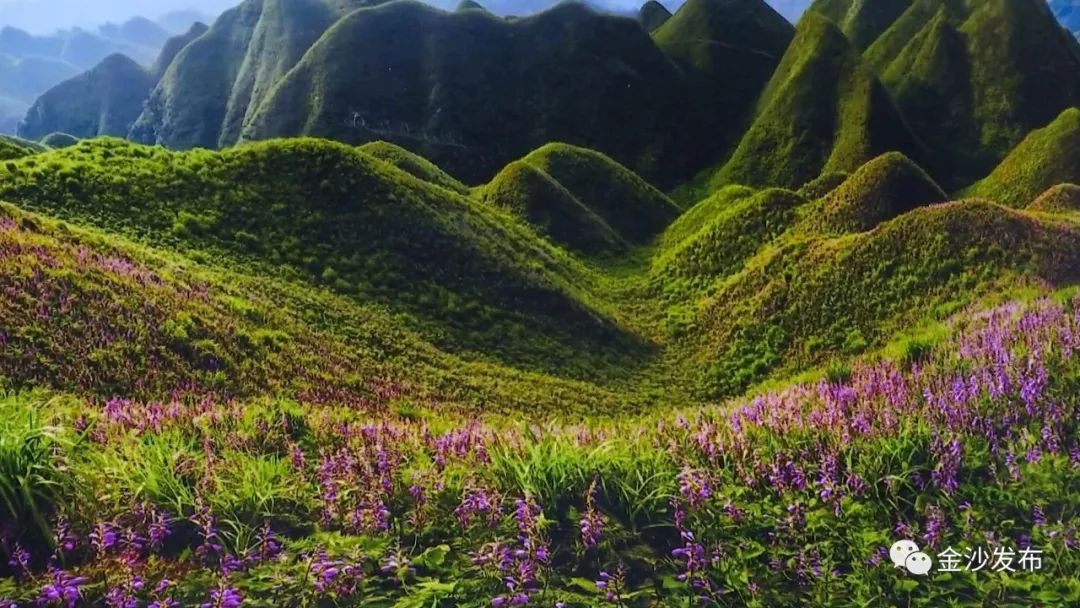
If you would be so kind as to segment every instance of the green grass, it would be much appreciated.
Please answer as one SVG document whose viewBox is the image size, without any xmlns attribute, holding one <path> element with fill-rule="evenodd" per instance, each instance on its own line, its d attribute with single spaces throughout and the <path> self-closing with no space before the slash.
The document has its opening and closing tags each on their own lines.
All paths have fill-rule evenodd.
<svg viewBox="0 0 1080 608">
<path fill-rule="evenodd" d="M 6 135 L 0 135 L 0 161 L 13 160 L 48 150 L 47 147 L 41 144 L 20 138 Z"/>
<path fill-rule="evenodd" d="M 1054 186 L 1039 196 L 1026 208 L 1033 211 L 1057 213 L 1066 213 L 1080 211 L 1080 186 L 1069 183 Z"/>
<path fill-rule="evenodd" d="M 863 165 L 841 184 L 826 195 L 818 208 L 808 213 L 804 225 L 805 229 L 829 233 L 862 232 L 873 228 L 885 221 L 893 219 L 915 208 L 947 200 L 948 196 L 921 168 L 902 154 L 893 152 L 881 156 Z"/>
<path fill-rule="evenodd" d="M 992 198 L 1013 207 L 1025 207 L 1047 189 L 1060 184 L 1080 181 L 1080 171 L 1076 162 L 1080 157 L 1080 109 L 1070 108 L 1044 128 L 1033 131 L 995 168 L 991 174 L 962 192 L 963 196 L 978 196 Z"/>
</svg>

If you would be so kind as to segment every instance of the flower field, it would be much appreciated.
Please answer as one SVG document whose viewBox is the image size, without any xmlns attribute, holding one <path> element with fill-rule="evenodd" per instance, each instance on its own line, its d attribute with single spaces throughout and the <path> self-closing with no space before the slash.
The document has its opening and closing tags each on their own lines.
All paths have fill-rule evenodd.
<svg viewBox="0 0 1080 608">
<path fill-rule="evenodd" d="M 0 400 L 0 508 L 4 516 L 1 592 L 7 606 L 209 607 L 264 606 L 953 606 L 1071 606 L 1080 602 L 1080 448 L 1076 425 L 1080 407 L 1080 298 L 1063 295 L 959 313 L 933 348 L 912 340 L 899 360 L 868 361 L 830 370 L 828 377 L 733 402 L 675 414 L 602 421 L 525 423 L 394 407 L 394 396 L 359 407 L 302 404 L 282 399 L 231 401 L 184 391 L 165 401 L 91 400 L 44 392 L 11 393 Z M 892 567 L 888 546 L 900 539 L 914 540 L 930 554 L 966 548 L 1037 548 L 1043 557 L 1037 569 L 932 572 L 921 579 Z"/>
</svg>

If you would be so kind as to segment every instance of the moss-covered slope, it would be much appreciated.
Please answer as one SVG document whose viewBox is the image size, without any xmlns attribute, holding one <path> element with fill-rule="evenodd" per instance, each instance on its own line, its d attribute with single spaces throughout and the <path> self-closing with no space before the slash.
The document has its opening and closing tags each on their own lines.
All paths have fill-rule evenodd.
<svg viewBox="0 0 1080 608">
<path fill-rule="evenodd" d="M 1080 186 L 1070 183 L 1054 186 L 1039 196 L 1027 207 L 1029 210 L 1052 213 L 1068 213 L 1080 211 Z"/>
<path fill-rule="evenodd" d="M 853 171 L 867 161 L 887 151 L 897 150 L 919 154 L 919 147 L 885 89 L 841 31 L 829 19 L 811 11 L 800 22 L 796 36 L 759 102 L 755 119 L 728 163 L 711 178 L 713 186 L 735 183 L 758 187 L 771 186 L 797 187 L 825 172 Z"/>
<path fill-rule="evenodd" d="M 703 160 L 714 162 L 734 145 L 745 128 L 754 103 L 766 86 L 794 36 L 794 27 L 763 0 L 688 0 L 674 15 L 652 34 L 657 45 L 681 66 L 687 75 L 695 100 L 695 128 L 699 129 L 701 138 L 710 141 Z"/>
<path fill-rule="evenodd" d="M 856 47 L 861 50 L 865 49 L 878 39 L 912 4 L 914 0 L 815 0 L 808 9 L 822 14 L 837 24 Z"/>
<path fill-rule="evenodd" d="M 937 151 L 936 173 L 953 177 L 949 187 L 959 186 L 985 174 L 1032 129 L 1043 126 L 1067 108 L 1080 104 L 1080 46 L 1072 35 L 1062 29 L 1042 0 L 990 0 L 968 3 L 954 1 L 919 0 L 866 52 L 918 136 Z"/>
<path fill-rule="evenodd" d="M 823 200 L 804 221 L 808 229 L 825 233 L 862 232 L 901 215 L 915 208 L 947 200 L 948 196 L 922 168 L 900 153 L 892 152 L 881 156 L 867 163 L 825 196 Z"/>
<path fill-rule="evenodd" d="M 653 32 L 665 23 L 672 17 L 672 13 L 662 4 L 654 0 L 649 0 L 639 9 L 638 16 L 639 21 L 648 32 Z"/>
<path fill-rule="evenodd" d="M 647 352 L 646 344 L 614 319 L 607 306 L 590 294 L 588 276 L 569 258 L 540 241 L 509 214 L 411 176 L 388 163 L 341 144 L 303 139 L 244 146 L 219 153 L 203 151 L 177 153 L 107 139 L 88 141 L 0 168 L 0 196 L 17 204 L 84 221 L 180 249 L 220 252 L 262 271 L 305 278 L 363 302 L 377 302 L 412 318 L 422 335 L 446 350 L 509 362 L 527 368 L 579 375 L 605 374 L 601 360 L 629 362 Z"/>
<path fill-rule="evenodd" d="M 903 327 L 924 319 L 938 306 L 963 304 L 971 296 L 1016 284 L 1019 276 L 1062 285 L 1080 280 L 1080 250 L 1075 226 L 1018 212 L 986 201 L 973 200 L 917 209 L 874 230 L 837 239 L 797 240 L 760 255 L 698 306 L 679 339 L 689 350 L 682 367 L 700 370 L 696 384 L 703 395 L 735 394 L 767 376 L 795 372 L 841 354 L 857 353 L 882 344 Z"/>
<path fill-rule="evenodd" d="M 1013 207 L 1023 207 L 1030 203 L 1041 193 L 1054 185 L 1080 182 L 1080 109 L 1070 108 L 1045 127 L 1032 132 L 985 178 L 964 191 L 964 195 L 987 197 Z"/>
</svg>

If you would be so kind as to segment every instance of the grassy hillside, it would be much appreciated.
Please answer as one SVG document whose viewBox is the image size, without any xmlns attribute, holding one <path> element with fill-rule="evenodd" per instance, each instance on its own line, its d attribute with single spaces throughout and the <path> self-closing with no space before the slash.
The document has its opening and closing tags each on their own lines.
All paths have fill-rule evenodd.
<svg viewBox="0 0 1080 608">
<path fill-rule="evenodd" d="M 1036 198 L 1027 208 L 1032 211 L 1055 213 L 1068 213 L 1080 211 L 1080 186 L 1071 183 L 1054 186 Z"/>
<path fill-rule="evenodd" d="M 713 187 L 734 183 L 757 187 L 768 186 L 798 187 L 825 172 L 852 171 L 879 154 L 894 150 L 918 153 L 919 148 L 885 89 L 841 31 L 829 19 L 811 11 L 800 21 L 797 33 L 759 102 L 755 118 L 730 160 L 709 179 Z"/>
<path fill-rule="evenodd" d="M 396 145 L 386 142 L 379 141 L 369 143 L 359 147 L 360 151 L 393 165 L 399 169 L 419 179 L 451 190 L 460 194 L 467 194 L 469 188 L 446 173 L 433 163 Z"/>
<path fill-rule="evenodd" d="M 36 101 L 19 127 L 19 135 L 31 139 L 40 139 L 53 132 L 64 132 L 80 137 L 92 137 L 100 135 L 126 135 L 142 109 L 143 102 L 154 83 L 154 76 L 146 69 L 125 56 L 117 54 L 109 57 L 92 69 L 49 90 Z"/>
<path fill-rule="evenodd" d="M 0 161 L 20 158 L 45 151 L 46 147 L 44 145 L 20 138 L 12 136 L 0 135 Z"/>
<path fill-rule="evenodd" d="M 946 312 L 974 295 L 1005 289 L 1024 277 L 1064 286 L 1080 278 L 1075 225 L 1028 215 L 985 201 L 972 200 L 918 209 L 868 232 L 835 239 L 796 240 L 760 255 L 701 304 L 681 339 L 690 345 L 692 354 L 682 365 L 699 370 L 698 388 L 705 395 L 737 394 L 761 378 L 822 363 L 839 354 L 853 354 L 883 344 L 904 327 L 917 323 L 932 311 Z"/>
<path fill-rule="evenodd" d="M 1048 125 L 1029 134 L 994 170 L 991 174 L 965 191 L 965 195 L 991 197 L 1013 207 L 1023 207 L 1030 203 L 1041 193 L 1058 184 L 1080 181 L 1080 168 L 1076 162 L 1080 157 L 1080 109 L 1070 108 Z"/>
<path fill-rule="evenodd" d="M 209 30 L 209 26 L 202 23 L 195 23 L 185 33 L 169 38 L 164 44 L 150 71 L 156 76 L 154 77 L 159 81 L 164 76 L 165 72 L 175 59 L 180 52 L 189 44 L 203 35 Z"/>
<path fill-rule="evenodd" d="M 900 153 L 893 152 L 881 156 L 863 165 L 841 184 L 826 195 L 819 206 L 809 213 L 804 223 L 806 229 L 828 233 L 863 232 L 918 207 L 946 201 L 949 197 L 920 167 Z"/>
<path fill-rule="evenodd" d="M 132 135 L 137 141 L 166 144 L 176 148 L 213 147 L 235 143 L 253 105 L 259 101 L 252 98 L 254 90 L 264 93 L 294 65 L 322 33 L 340 17 L 352 10 L 370 4 L 365 0 L 303 0 L 288 2 L 277 0 L 246 0 L 220 16 L 208 31 L 182 50 L 164 73 L 132 131 Z"/>
<path fill-rule="evenodd" d="M 696 127 L 709 142 L 703 161 L 715 162 L 735 144 L 748 119 L 754 103 L 765 87 L 795 34 L 792 25 L 762 0 L 690 0 L 679 7 L 674 16 L 652 33 L 657 46 L 678 63 L 687 74 L 695 99 Z M 702 168 L 700 160 L 694 168 Z"/>
<path fill-rule="evenodd" d="M 555 179 L 538 168 L 525 162 L 515 161 L 507 166 L 488 184 L 483 187 L 481 198 L 485 203 L 508 210 L 536 229 L 539 234 L 572 251 L 586 255 L 609 254 L 625 252 L 629 246 L 612 227 L 606 224 L 604 220 Z"/>
<path fill-rule="evenodd" d="M 634 170 L 652 178 L 669 178 L 695 148 L 686 129 L 688 96 L 677 71 L 633 20 L 598 14 L 580 4 L 564 4 L 532 17 L 507 21 L 475 10 L 449 14 L 416 2 L 397 2 L 354 12 L 336 23 L 258 103 L 242 135 L 246 140 L 307 133 L 358 143 L 382 138 L 422 154 L 453 175 L 471 184 L 488 180 L 506 164 L 551 141 L 563 141 L 600 150 Z"/>
<path fill-rule="evenodd" d="M 546 245 L 507 213 L 416 178 L 383 161 L 343 145 L 311 140 L 294 140 L 239 147 L 222 153 L 202 151 L 175 153 L 104 138 L 0 167 L 0 197 L 23 206 L 75 219 L 199 255 L 224 256 L 263 272 L 286 272 L 365 302 L 375 301 L 413 319 L 421 334 L 441 348 L 484 359 L 512 362 L 526 369 L 564 372 L 573 377 L 627 376 L 650 347 L 620 323 L 608 307 L 589 290 L 594 280 L 570 258 Z"/>
</svg>

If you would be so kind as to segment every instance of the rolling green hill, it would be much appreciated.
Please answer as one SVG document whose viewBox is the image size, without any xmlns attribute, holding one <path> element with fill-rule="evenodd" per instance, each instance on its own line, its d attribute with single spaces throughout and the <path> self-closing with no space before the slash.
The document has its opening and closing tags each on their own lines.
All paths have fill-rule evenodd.
<svg viewBox="0 0 1080 608">
<path fill-rule="evenodd" d="M 20 158 L 45 151 L 46 147 L 40 144 L 12 136 L 0 135 L 0 160 L 10 160 Z"/>
<path fill-rule="evenodd" d="M 22 160 L 0 169 L 0 198 L 31 209 L 59 215 L 185 251 L 213 251 L 264 272 L 297 276 L 364 302 L 374 301 L 410 318 L 423 336 L 440 348 L 484 359 L 511 362 L 526 369 L 562 372 L 570 376 L 627 375 L 651 347 L 624 325 L 590 289 L 594 279 L 572 259 L 545 244 L 505 212 L 417 178 L 377 158 L 340 144 L 304 139 L 243 146 L 220 153 L 201 151 L 179 154 L 103 138 Z"/>
<path fill-rule="evenodd" d="M 1029 204 L 1041 193 L 1055 185 L 1080 181 L 1080 109 L 1070 108 L 1048 125 L 1031 133 L 985 178 L 964 191 L 964 195 L 989 197 L 1013 207 L 1023 207 Z"/>
<path fill-rule="evenodd" d="M 537 150 L 518 162 L 511 163 L 490 183 L 483 187 L 481 197 L 490 204 L 510 209 L 554 241 L 580 253 L 589 254 L 624 252 L 629 246 L 646 244 L 669 224 L 680 212 L 671 200 L 632 172 L 600 153 L 566 144 L 550 144 Z"/>
<path fill-rule="evenodd" d="M 758 187 L 771 186 L 798 187 L 823 173 L 852 171 L 879 154 L 895 150 L 918 155 L 920 148 L 885 89 L 841 31 L 830 20 L 810 11 L 800 22 L 797 33 L 759 102 L 754 121 L 728 162 L 709 179 L 712 187 L 735 183 Z"/>
<path fill-rule="evenodd" d="M 915 208 L 948 200 L 947 194 L 917 165 L 900 153 L 892 152 L 868 162 L 856 171 L 841 184 L 826 195 L 818 208 L 808 215 L 805 223 L 806 229 L 828 233 L 862 232 L 873 228 L 885 221 L 893 219 Z"/>
<path fill-rule="evenodd" d="M 1026 209 L 1034 211 L 1057 213 L 1067 213 L 1080 211 L 1080 186 L 1070 183 L 1066 184 L 1060 184 L 1049 189 L 1034 200 Z"/>
<path fill-rule="evenodd" d="M 698 370 L 697 389 L 704 395 L 734 395 L 769 375 L 786 374 L 824 363 L 839 354 L 857 353 L 880 344 L 938 311 L 947 311 L 975 295 L 1006 291 L 1028 279 L 1038 279 L 1054 285 L 1067 285 L 1080 279 L 1080 256 L 1075 225 L 1025 214 L 987 201 L 971 200 L 916 209 L 871 231 L 834 239 L 793 240 L 759 255 L 700 304 L 678 340 L 688 348 L 682 366 Z"/>
</svg>

